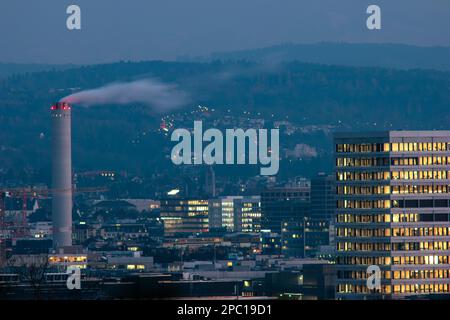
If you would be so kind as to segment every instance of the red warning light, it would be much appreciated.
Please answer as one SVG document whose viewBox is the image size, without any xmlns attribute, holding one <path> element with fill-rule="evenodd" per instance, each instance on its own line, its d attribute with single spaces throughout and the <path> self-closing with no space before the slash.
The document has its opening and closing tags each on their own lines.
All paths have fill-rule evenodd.
<svg viewBox="0 0 450 320">
<path fill-rule="evenodd" d="M 70 104 L 66 102 L 56 102 L 58 103 L 54 103 L 51 107 L 51 110 L 70 110 L 71 108 Z"/>
</svg>

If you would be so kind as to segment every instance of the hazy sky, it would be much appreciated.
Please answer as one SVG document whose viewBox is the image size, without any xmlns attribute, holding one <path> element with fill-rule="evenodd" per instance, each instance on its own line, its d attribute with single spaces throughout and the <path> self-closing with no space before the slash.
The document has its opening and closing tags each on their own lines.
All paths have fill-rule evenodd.
<svg viewBox="0 0 450 320">
<path fill-rule="evenodd" d="M 250 0 L 70 0 L 0 0 L 0 62 L 77 63 L 96 63 L 123 60 L 174 59 L 181 54 L 205 55 L 211 52 L 254 48 L 289 42 L 304 43 L 323 41 L 366 42 L 388 42 L 424 45 L 437 45 L 450 46 L 450 0 Z M 366 9 L 369 4 L 378 4 L 382 10 L 382 31 L 369 31 L 366 27 Z M 69 31 L 66 27 L 66 7 L 71 4 L 80 5 L 82 12 L 82 31 Z"/>
</svg>

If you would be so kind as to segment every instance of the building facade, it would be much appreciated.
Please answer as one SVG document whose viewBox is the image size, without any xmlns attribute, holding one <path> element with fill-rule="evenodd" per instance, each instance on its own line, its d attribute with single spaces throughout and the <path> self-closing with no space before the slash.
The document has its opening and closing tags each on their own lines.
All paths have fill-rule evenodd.
<svg viewBox="0 0 450 320">
<path fill-rule="evenodd" d="M 261 230 L 261 203 L 260 196 L 250 196 L 248 197 L 243 197 L 239 199 L 235 199 L 234 204 L 234 224 L 236 232 L 259 233 Z"/>
<path fill-rule="evenodd" d="M 337 297 L 344 299 L 375 298 L 398 299 L 415 297 L 419 295 L 448 294 L 450 290 L 450 202 L 450 131 L 392 131 L 373 133 L 336 133 L 334 139 L 335 151 L 336 203 L 337 293 Z M 378 266 L 381 272 L 380 286 L 368 286 L 368 275 L 367 268 L 372 265 Z"/>
<path fill-rule="evenodd" d="M 305 257 L 305 251 L 306 247 L 305 242 L 305 223 L 306 217 L 295 220 L 288 220 L 282 222 L 281 238 L 281 253 L 288 257 L 292 257 L 301 258 Z"/>
<path fill-rule="evenodd" d="M 208 232 L 209 228 L 208 217 L 208 200 L 198 199 L 176 198 L 169 198 L 160 200 L 160 215 L 164 225 L 164 236 L 170 237 L 175 236 L 184 236 Z"/>
<path fill-rule="evenodd" d="M 305 221 L 305 256 L 316 257 L 321 248 L 319 247 L 331 245 L 333 237 L 331 236 L 332 224 L 334 218 L 335 202 L 334 176 L 329 174 L 321 173 L 311 179 L 311 207 L 310 214 Z"/>
<path fill-rule="evenodd" d="M 210 229 L 223 229 L 229 232 L 260 232 L 261 228 L 261 213 L 260 196 L 228 196 L 226 197 L 221 197 L 217 199 L 211 199 L 209 202 L 209 215 Z"/>
<path fill-rule="evenodd" d="M 310 185 L 309 181 L 305 181 L 300 184 L 281 187 L 276 187 L 265 190 L 261 194 L 262 229 L 281 234 L 282 227 L 282 223 L 290 221 L 297 221 L 304 218 L 307 213 L 305 213 L 305 205 L 310 205 Z"/>
<path fill-rule="evenodd" d="M 234 203 L 236 199 L 243 198 L 238 196 L 228 196 L 226 197 L 220 197 L 216 199 L 210 199 L 209 204 L 210 214 L 209 212 L 210 227 L 213 229 L 217 229 L 222 228 L 228 232 L 235 232 L 234 217 Z"/>
</svg>

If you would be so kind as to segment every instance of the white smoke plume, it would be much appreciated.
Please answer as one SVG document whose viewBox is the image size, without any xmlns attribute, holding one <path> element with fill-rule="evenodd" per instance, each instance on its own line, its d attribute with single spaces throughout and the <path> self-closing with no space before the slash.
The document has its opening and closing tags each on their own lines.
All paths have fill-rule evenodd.
<svg viewBox="0 0 450 320">
<path fill-rule="evenodd" d="M 178 88 L 176 85 L 163 83 L 154 79 L 146 79 L 123 83 L 112 83 L 99 88 L 78 92 L 63 98 L 59 101 L 72 104 L 76 104 L 88 107 L 92 106 L 109 104 L 122 105 L 126 105 L 135 103 L 149 106 L 153 111 L 160 112 L 167 112 L 179 108 L 188 103 L 189 99 L 188 94 Z"/>
</svg>

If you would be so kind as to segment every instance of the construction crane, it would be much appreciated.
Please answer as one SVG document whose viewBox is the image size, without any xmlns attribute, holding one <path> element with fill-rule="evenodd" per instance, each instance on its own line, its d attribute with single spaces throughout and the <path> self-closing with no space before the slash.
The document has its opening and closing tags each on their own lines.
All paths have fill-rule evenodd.
<svg viewBox="0 0 450 320">
<path fill-rule="evenodd" d="M 16 197 L 22 199 L 22 204 L 20 217 L 14 228 L 14 233 L 15 237 L 22 237 L 27 235 L 27 202 L 30 197 L 37 198 L 44 196 L 48 196 L 54 193 L 72 192 L 72 194 L 89 193 L 104 192 L 109 190 L 105 187 L 78 188 L 68 189 L 66 190 L 60 189 L 34 188 L 29 187 L 17 188 L 0 189 L 0 239 L 7 237 L 5 233 L 7 227 L 5 219 L 6 209 L 6 197 Z"/>
<path fill-rule="evenodd" d="M 12 188 L 0 189 L 0 267 L 6 259 L 6 241 L 14 236 L 14 237 L 18 238 L 26 236 L 28 232 L 27 219 L 27 201 L 29 197 L 33 197 L 37 198 L 50 195 L 53 193 L 70 192 L 70 189 L 66 190 L 41 188 L 35 188 L 26 187 L 22 188 Z M 12 233 L 6 232 L 12 229 L 6 228 L 10 225 L 7 225 L 5 217 L 6 213 L 6 197 L 20 197 L 22 200 L 20 222 L 15 225 L 13 223 Z M 109 190 L 105 187 L 96 187 L 92 188 L 72 188 L 72 194 L 104 192 Z"/>
</svg>

